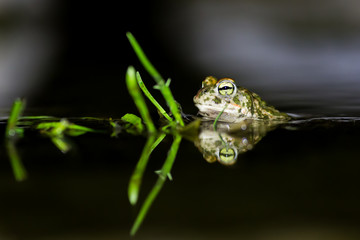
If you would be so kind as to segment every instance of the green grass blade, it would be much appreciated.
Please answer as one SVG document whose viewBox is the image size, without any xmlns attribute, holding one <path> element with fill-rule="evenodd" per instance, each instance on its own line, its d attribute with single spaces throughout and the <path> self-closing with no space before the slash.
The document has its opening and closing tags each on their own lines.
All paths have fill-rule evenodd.
<svg viewBox="0 0 360 240">
<path fill-rule="evenodd" d="M 49 116 L 22 116 L 24 117 L 20 117 L 19 120 L 43 120 L 56 119 L 55 117 Z"/>
<path fill-rule="evenodd" d="M 137 135 L 142 133 L 144 129 L 144 126 L 142 122 L 141 118 L 133 114 L 128 113 L 121 117 L 121 118 L 122 121 L 127 123 L 125 124 L 123 124 L 122 128 L 127 132 L 134 135 Z M 113 122 L 109 123 L 114 127 L 120 126 L 116 124 L 118 123 Z M 121 127 L 120 130 L 121 132 Z"/>
<path fill-rule="evenodd" d="M 168 86 L 164 85 L 164 86 L 160 88 L 160 90 L 168 105 L 170 109 L 170 110 L 174 116 L 174 117 L 178 123 L 182 126 L 184 126 L 185 125 L 182 118 L 181 114 L 179 110 L 178 105 L 174 98 L 170 89 Z"/>
<path fill-rule="evenodd" d="M 136 72 L 136 78 L 139 86 L 145 95 L 153 104 L 159 111 L 168 121 L 172 122 L 173 120 L 162 107 L 155 99 L 148 90 L 145 85 L 141 78 L 140 73 L 138 72 Z"/>
<path fill-rule="evenodd" d="M 47 131 L 50 135 L 55 136 L 61 136 L 65 133 L 70 136 L 78 136 L 84 134 L 88 132 L 96 132 L 95 130 L 87 127 L 75 124 L 70 122 L 66 119 L 61 119 L 60 121 L 54 122 L 45 122 L 39 123 L 36 127 L 36 129 L 38 129 L 42 131 Z"/>
<path fill-rule="evenodd" d="M 148 59 L 144 52 L 133 35 L 129 32 L 128 31 L 126 35 L 129 41 L 135 52 L 142 64 L 149 73 L 154 79 L 157 83 L 161 80 L 162 80 L 162 78 L 158 71 L 155 68 Z"/>
<path fill-rule="evenodd" d="M 136 106 L 138 109 L 142 118 L 148 129 L 149 134 L 150 133 L 155 133 L 156 129 L 153 123 L 151 118 L 147 107 L 143 97 L 139 88 L 137 82 L 135 74 L 135 69 L 131 66 L 130 66 L 127 71 L 126 76 L 126 82 L 128 90 L 134 101 Z"/>
<path fill-rule="evenodd" d="M 126 34 L 128 38 L 130 43 L 139 59 L 143 66 L 154 79 L 157 84 L 155 87 L 160 90 L 168 105 L 176 121 L 182 126 L 184 126 L 184 122 L 183 121 L 176 102 L 173 96 L 169 87 L 170 80 L 166 84 L 162 77 L 159 73 L 154 67 L 146 56 L 144 52 L 137 41 L 134 37 L 129 31 L 127 34 Z"/>
<path fill-rule="evenodd" d="M 7 123 L 5 135 L 6 138 L 13 137 L 15 136 L 17 132 L 16 129 L 16 125 L 18 121 L 18 120 L 22 113 L 25 106 L 25 101 L 19 98 L 14 101 L 9 118 Z"/>
<path fill-rule="evenodd" d="M 132 227 L 130 232 L 131 236 L 134 236 L 138 230 L 146 216 L 153 202 L 156 198 L 163 186 L 167 178 L 170 174 L 171 169 L 173 165 L 174 161 L 180 145 L 182 137 L 180 135 L 176 135 L 173 143 L 168 153 L 167 159 L 166 160 L 161 170 L 160 169 L 161 172 L 157 181 L 145 200 L 135 221 Z"/>
</svg>

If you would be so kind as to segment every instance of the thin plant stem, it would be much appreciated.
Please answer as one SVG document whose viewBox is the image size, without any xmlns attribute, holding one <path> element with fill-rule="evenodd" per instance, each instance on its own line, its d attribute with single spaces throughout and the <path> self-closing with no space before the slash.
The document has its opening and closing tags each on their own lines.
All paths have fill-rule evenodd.
<svg viewBox="0 0 360 240">
<path fill-rule="evenodd" d="M 139 72 L 136 72 L 136 76 L 137 82 L 139 86 L 145 95 L 153 104 L 159 111 L 168 121 L 172 122 L 173 120 L 162 107 L 151 94 L 146 87 L 143 81 L 142 80 Z"/>
<path fill-rule="evenodd" d="M 168 153 L 168 155 L 164 164 L 163 165 L 161 170 L 157 181 L 145 200 L 143 204 L 137 217 L 136 218 L 131 230 L 130 233 L 131 236 L 134 236 L 141 225 L 149 210 L 153 202 L 162 188 L 168 176 L 171 176 L 170 173 L 172 167 L 174 163 L 176 155 L 178 151 L 182 138 L 180 135 L 175 135 L 174 140 L 170 149 Z"/>
<path fill-rule="evenodd" d="M 136 80 L 135 69 L 131 66 L 130 66 L 127 71 L 126 76 L 126 82 L 128 90 L 134 101 L 136 106 L 138 109 L 143 120 L 147 127 L 149 133 L 155 133 L 156 129 L 153 123 L 144 99 L 142 95 Z"/>
<path fill-rule="evenodd" d="M 170 83 L 170 79 L 167 79 L 169 80 L 165 83 L 160 84 L 160 83 L 155 86 L 155 87 L 159 88 L 159 89 L 166 101 L 175 119 L 182 127 L 185 126 L 180 112 L 178 107 L 178 103 L 175 100 L 169 87 Z"/>
<path fill-rule="evenodd" d="M 217 131 L 217 123 L 219 119 L 227 107 L 228 105 L 228 103 L 227 103 L 222 110 L 217 116 L 215 120 L 214 119 L 213 127 L 214 131 Z"/>
</svg>

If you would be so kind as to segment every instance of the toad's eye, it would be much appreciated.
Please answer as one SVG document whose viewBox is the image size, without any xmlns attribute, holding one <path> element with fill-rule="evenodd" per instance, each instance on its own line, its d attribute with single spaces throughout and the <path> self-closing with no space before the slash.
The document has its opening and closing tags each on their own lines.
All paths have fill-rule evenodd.
<svg viewBox="0 0 360 240">
<path fill-rule="evenodd" d="M 231 165 L 234 164 L 237 158 L 237 154 L 235 150 L 232 148 L 226 148 L 226 147 L 219 150 L 219 161 L 223 164 L 227 165 Z"/>
<path fill-rule="evenodd" d="M 226 80 L 222 80 L 224 81 L 219 82 L 217 88 L 219 94 L 225 96 L 232 96 L 236 91 L 236 86 L 232 81 Z"/>
</svg>

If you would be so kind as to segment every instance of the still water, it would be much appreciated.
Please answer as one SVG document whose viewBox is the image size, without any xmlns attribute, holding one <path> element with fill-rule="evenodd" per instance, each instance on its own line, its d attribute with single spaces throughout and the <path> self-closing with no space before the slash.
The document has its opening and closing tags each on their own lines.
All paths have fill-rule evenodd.
<svg viewBox="0 0 360 240">
<path fill-rule="evenodd" d="M 276 124 L 252 121 L 233 125 L 219 123 L 217 132 L 213 131 L 212 122 L 203 121 L 200 130 L 184 137 L 171 170 L 172 181 L 166 180 L 152 204 L 135 237 L 139 239 L 300 239 L 358 239 L 360 235 L 358 228 L 360 220 L 360 197 L 357 190 L 360 184 L 359 142 L 360 126 L 359 118 L 346 116 L 323 116 L 297 115 L 289 123 Z M 130 230 L 143 204 L 160 176 L 154 172 L 162 168 L 174 138 L 169 134 L 152 152 L 144 174 L 137 204 L 133 208 L 128 201 L 128 184 L 146 141 L 146 137 L 121 133 L 111 138 L 109 128 L 104 122 L 72 119 L 76 123 L 106 131 L 101 133 L 87 133 L 82 136 L 67 138 L 73 148 L 64 155 L 48 138 L 31 129 L 25 130 L 25 137 L 16 142 L 16 148 L 27 174 L 27 179 L 20 182 L 15 180 L 5 146 L 5 141 L 1 140 L 0 223 L 0 239 L 130 239 Z M 0 127 L 5 132 L 5 121 Z"/>
</svg>

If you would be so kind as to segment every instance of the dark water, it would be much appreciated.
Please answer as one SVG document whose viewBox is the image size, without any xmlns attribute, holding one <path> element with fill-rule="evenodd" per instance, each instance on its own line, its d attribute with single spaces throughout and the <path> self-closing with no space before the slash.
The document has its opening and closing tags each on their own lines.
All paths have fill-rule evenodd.
<svg viewBox="0 0 360 240">
<path fill-rule="evenodd" d="M 248 151 L 239 154 L 236 163 L 226 167 L 218 161 L 208 163 L 193 142 L 183 139 L 171 172 L 174 181 L 167 181 L 154 202 L 136 236 L 140 239 L 240 239 L 358 239 L 360 235 L 358 228 L 360 211 L 358 187 L 360 183 L 359 143 L 360 125 L 359 119 L 354 117 L 310 118 L 300 118 L 276 127 L 264 128 L 247 126 L 246 130 L 237 129 L 232 135 L 243 140 L 242 132 L 249 130 L 252 135 L 246 135 Z M 72 139 L 74 148 L 68 153 L 63 155 L 48 139 L 35 134 L 30 134 L 19 140 L 16 145 L 28 175 L 27 181 L 16 182 L 2 140 L 0 194 L 0 235 L 2 239 L 126 239 L 141 205 L 159 176 L 153 172 L 160 169 L 172 142 L 172 137 L 168 135 L 152 154 L 144 176 L 138 205 L 130 207 L 127 195 L 128 182 L 147 138 L 121 134 L 115 139 L 106 134 L 89 133 Z M 249 147 L 256 136 L 261 136 L 260 140 Z M 225 133 L 220 126 L 219 132 Z"/>
</svg>

